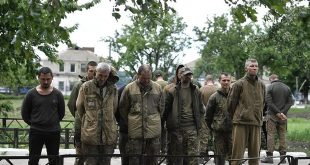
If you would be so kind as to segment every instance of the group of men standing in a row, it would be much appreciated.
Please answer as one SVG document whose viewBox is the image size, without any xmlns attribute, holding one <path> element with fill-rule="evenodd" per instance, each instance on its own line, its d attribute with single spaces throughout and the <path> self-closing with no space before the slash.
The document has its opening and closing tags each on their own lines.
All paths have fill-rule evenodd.
<svg viewBox="0 0 310 165">
<path fill-rule="evenodd" d="M 193 73 L 189 68 L 182 65 L 177 66 L 174 79 L 170 84 L 166 85 L 162 82 L 151 81 L 153 75 L 152 68 L 148 65 L 139 66 L 136 77 L 128 84 L 118 90 L 115 84 L 119 79 L 114 68 L 106 63 L 89 62 L 87 66 L 87 76 L 75 85 L 69 100 L 68 105 L 71 112 L 75 117 L 75 145 L 77 154 L 113 154 L 119 134 L 119 149 L 122 154 L 138 154 L 152 155 L 165 154 L 165 146 L 167 142 L 167 155 L 185 155 L 194 156 L 198 154 L 207 152 L 206 144 L 204 135 L 208 134 L 208 130 L 213 132 L 215 160 L 216 164 L 223 165 L 228 158 L 233 165 L 239 163 L 233 159 L 242 159 L 246 148 L 248 148 L 249 157 L 255 158 L 259 157 L 260 145 L 260 132 L 263 119 L 263 111 L 266 91 L 265 86 L 257 77 L 258 65 L 256 59 L 248 59 L 245 63 L 246 75 L 231 86 L 231 75 L 222 72 L 219 77 L 220 88 L 216 89 L 214 87 L 210 90 L 208 83 L 200 89 L 192 82 Z M 147 156 L 142 159 L 138 156 L 122 157 L 122 164 L 136 165 L 141 164 L 157 164 L 157 157 Z M 75 164 L 104 165 L 110 165 L 111 157 L 88 157 L 75 160 Z M 198 164 L 198 157 L 179 157 L 167 156 L 167 165 Z M 24 120 L 31 120 L 28 124 L 33 125 L 32 117 L 23 114 Z M 249 164 L 254 165 L 258 164 L 258 159 L 250 159 Z M 117 132 L 117 122 L 119 126 L 119 132 Z M 284 117 L 279 120 L 285 120 L 283 112 Z M 26 114 L 25 110 L 21 111 Z"/>
</svg>

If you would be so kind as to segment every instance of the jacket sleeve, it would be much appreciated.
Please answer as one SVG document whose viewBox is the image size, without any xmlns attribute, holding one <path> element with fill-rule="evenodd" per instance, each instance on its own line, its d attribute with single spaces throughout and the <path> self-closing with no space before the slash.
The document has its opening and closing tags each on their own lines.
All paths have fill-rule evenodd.
<svg viewBox="0 0 310 165">
<path fill-rule="evenodd" d="M 159 105 L 160 110 L 161 118 L 163 118 L 164 109 L 165 105 L 164 93 L 163 90 L 161 90 L 160 95 L 160 107 Z"/>
<path fill-rule="evenodd" d="M 168 117 L 169 111 L 173 110 L 172 109 L 173 100 L 173 96 L 171 92 L 170 94 L 170 92 L 168 89 L 165 93 L 165 104 L 163 116 L 163 120 L 166 121 Z"/>
<path fill-rule="evenodd" d="M 266 102 L 267 106 L 268 106 L 268 110 L 272 111 L 274 114 L 281 113 L 281 112 L 278 108 L 273 102 L 272 89 L 272 85 L 270 85 L 267 89 L 266 96 L 266 100 L 265 98 Z"/>
<path fill-rule="evenodd" d="M 76 108 L 76 102 L 79 92 L 79 90 L 80 86 L 78 82 L 77 84 L 75 84 L 70 95 L 67 105 L 72 115 L 75 116 Z"/>
<path fill-rule="evenodd" d="M 287 114 L 288 111 L 293 104 L 294 106 L 294 102 L 295 100 L 293 98 L 291 91 L 288 86 L 289 95 L 286 103 L 284 107 L 281 111 L 285 114 Z"/>
<path fill-rule="evenodd" d="M 82 88 L 81 86 L 76 102 L 76 104 L 77 110 L 75 116 L 75 133 L 80 135 L 81 131 L 81 120 L 85 112 L 84 101 L 84 94 L 85 96 L 83 86 L 82 84 Z"/>
<path fill-rule="evenodd" d="M 113 105 L 114 109 L 113 107 L 113 112 L 115 115 L 118 109 L 118 92 L 116 88 L 115 87 L 115 91 L 114 94 L 115 92 Z"/>
<path fill-rule="evenodd" d="M 233 116 L 237 107 L 237 106 L 239 103 L 240 95 L 242 91 L 242 86 L 241 82 L 235 82 L 237 83 L 233 84 L 232 88 L 229 92 L 227 99 L 227 109 L 229 113 L 231 118 L 233 118 Z"/>
<path fill-rule="evenodd" d="M 214 94 L 212 94 L 209 99 L 206 107 L 206 120 L 207 126 L 211 129 L 212 129 L 211 126 L 213 121 L 214 115 L 214 113 L 216 109 L 216 98 Z"/>
<path fill-rule="evenodd" d="M 127 87 L 129 86 L 126 86 L 121 95 L 119 102 L 119 111 L 121 119 L 123 121 L 124 127 L 126 127 L 127 130 L 128 128 L 128 116 L 130 108 L 130 100 L 129 91 Z"/>
<path fill-rule="evenodd" d="M 22 118 L 26 124 L 27 123 L 29 125 L 31 125 L 31 119 L 30 115 L 31 117 L 32 105 L 32 97 L 29 95 L 31 95 L 30 90 L 25 97 L 22 104 L 21 110 L 21 114 Z"/>
</svg>

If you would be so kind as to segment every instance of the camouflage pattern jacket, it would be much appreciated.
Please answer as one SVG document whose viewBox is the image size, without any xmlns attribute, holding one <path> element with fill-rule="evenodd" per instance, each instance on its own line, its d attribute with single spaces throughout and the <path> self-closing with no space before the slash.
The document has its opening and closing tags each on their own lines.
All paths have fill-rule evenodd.
<svg viewBox="0 0 310 165">
<path fill-rule="evenodd" d="M 218 89 L 217 92 L 216 92 L 210 96 L 209 101 L 206 108 L 206 121 L 209 128 L 215 131 L 229 132 L 232 131 L 232 122 L 228 112 L 227 109 L 226 102 L 227 104 L 227 97 L 228 93 L 223 93 L 225 92 L 221 89 Z"/>
<path fill-rule="evenodd" d="M 141 86 L 137 80 L 136 81 L 129 83 L 125 88 L 122 93 L 120 100 L 120 113 L 128 129 L 128 137 L 134 139 L 147 139 L 160 137 L 161 133 L 161 115 L 163 111 L 164 104 L 163 93 L 160 85 L 152 81 L 151 80 L 149 88 L 143 90 Z"/>
<path fill-rule="evenodd" d="M 264 100 L 266 91 L 265 86 L 261 80 L 259 80 L 257 76 L 253 80 L 247 75 L 233 84 L 232 88 L 229 93 L 227 103 L 227 108 L 229 113 L 233 120 L 233 124 L 241 124 L 259 126 L 263 125 L 263 118 Z"/>
<path fill-rule="evenodd" d="M 117 89 L 115 84 L 119 79 L 114 70 L 112 70 L 107 81 L 106 89 L 104 97 L 100 94 L 100 89 L 97 85 L 96 79 L 91 80 L 84 83 L 81 87 L 77 101 L 77 112 L 75 116 L 75 130 L 77 135 L 81 138 L 81 142 L 90 145 L 112 145 L 116 144 L 117 140 L 117 127 L 116 120 L 114 114 L 116 111 L 118 103 L 118 94 Z"/>
</svg>

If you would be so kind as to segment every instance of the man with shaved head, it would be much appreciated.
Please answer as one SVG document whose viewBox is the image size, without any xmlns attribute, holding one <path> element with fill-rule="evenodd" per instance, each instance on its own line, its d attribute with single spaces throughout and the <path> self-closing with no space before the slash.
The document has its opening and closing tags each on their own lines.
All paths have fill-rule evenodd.
<svg viewBox="0 0 310 165">
<path fill-rule="evenodd" d="M 143 65 L 139 67 L 137 74 L 137 79 L 127 85 L 122 93 L 120 100 L 120 113 L 128 130 L 128 141 L 126 147 L 126 153 L 137 154 L 155 155 L 160 153 L 161 122 L 161 114 L 163 110 L 164 106 L 163 92 L 160 85 L 151 80 L 152 76 L 152 69 L 150 65 Z M 157 157 L 144 157 L 144 159 L 140 159 L 140 157 L 129 157 L 129 165 L 145 164 L 152 165 L 157 165 Z"/>
</svg>

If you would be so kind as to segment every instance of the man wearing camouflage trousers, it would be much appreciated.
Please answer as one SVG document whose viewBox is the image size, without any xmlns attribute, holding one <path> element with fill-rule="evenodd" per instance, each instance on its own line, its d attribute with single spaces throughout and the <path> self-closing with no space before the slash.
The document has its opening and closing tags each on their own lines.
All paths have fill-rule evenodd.
<svg viewBox="0 0 310 165">
<path fill-rule="evenodd" d="M 268 110 L 267 113 L 267 148 L 266 157 L 260 162 L 265 163 L 269 163 L 273 164 L 273 153 L 275 146 L 275 135 L 277 131 L 279 138 L 279 151 L 280 155 L 286 155 L 286 141 L 285 137 L 287 124 L 287 113 L 290 108 L 294 103 L 294 102 L 290 88 L 279 80 L 277 74 L 273 74 L 268 78 L 271 82 L 267 89 L 266 100 Z M 280 163 L 286 163 L 285 158 Z"/>
<path fill-rule="evenodd" d="M 219 80 L 221 87 L 216 93 L 212 94 L 208 102 L 206 110 L 206 121 L 209 128 L 213 133 L 213 138 L 217 140 L 214 141 L 214 145 L 215 165 L 225 165 L 225 159 L 229 159 L 231 155 L 232 145 L 232 122 L 227 110 L 226 101 L 227 103 L 227 97 L 230 87 L 230 76 L 226 73 L 221 73 Z"/>
<path fill-rule="evenodd" d="M 200 128 L 200 123 L 201 116 L 204 112 L 204 107 L 202 103 L 201 94 L 197 86 L 190 82 L 193 74 L 191 70 L 186 67 L 180 68 L 181 81 L 171 88 L 168 91 L 165 98 L 165 105 L 164 118 L 168 132 L 168 155 L 187 155 L 192 156 L 197 155 L 198 151 L 198 131 Z M 198 159 L 193 157 L 189 158 L 177 157 L 169 157 L 167 165 L 198 165 Z"/>
</svg>

